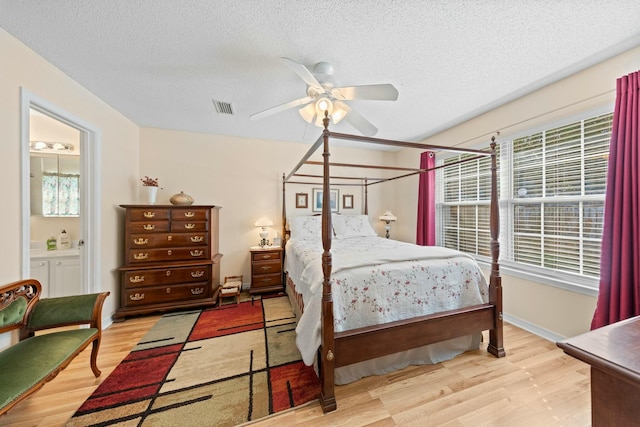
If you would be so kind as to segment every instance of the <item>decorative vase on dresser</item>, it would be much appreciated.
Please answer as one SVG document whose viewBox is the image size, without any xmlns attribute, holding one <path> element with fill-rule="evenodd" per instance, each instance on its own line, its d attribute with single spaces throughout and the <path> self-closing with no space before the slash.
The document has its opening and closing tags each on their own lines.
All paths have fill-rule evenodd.
<svg viewBox="0 0 640 427">
<path fill-rule="evenodd" d="M 121 303 L 113 317 L 114 321 L 122 321 L 128 316 L 190 308 L 213 306 L 217 302 L 220 280 L 220 261 L 222 256 L 219 252 L 219 207 L 213 206 L 135 205 L 121 205 L 125 210 L 125 236 L 124 265 L 118 269 L 121 274 Z"/>
</svg>

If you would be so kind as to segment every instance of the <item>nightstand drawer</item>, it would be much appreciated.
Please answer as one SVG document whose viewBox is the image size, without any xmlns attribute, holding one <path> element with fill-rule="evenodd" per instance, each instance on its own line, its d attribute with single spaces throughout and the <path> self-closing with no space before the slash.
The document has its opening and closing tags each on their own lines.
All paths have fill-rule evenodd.
<svg viewBox="0 0 640 427">
<path fill-rule="evenodd" d="M 279 259 L 274 261 L 266 262 L 257 262 L 252 264 L 252 275 L 270 274 L 279 273 L 282 271 L 282 264 Z"/>
<path fill-rule="evenodd" d="M 252 281 L 251 286 L 252 290 L 257 289 L 264 287 L 281 286 L 282 284 L 282 275 L 278 273 L 274 274 L 270 274 L 264 275 L 252 276 Z"/>
<path fill-rule="evenodd" d="M 278 260 L 278 263 L 281 258 L 281 252 L 279 251 L 263 251 L 265 252 L 259 251 L 261 252 L 253 252 L 252 255 L 252 261 L 254 262 L 259 261 Z"/>
</svg>

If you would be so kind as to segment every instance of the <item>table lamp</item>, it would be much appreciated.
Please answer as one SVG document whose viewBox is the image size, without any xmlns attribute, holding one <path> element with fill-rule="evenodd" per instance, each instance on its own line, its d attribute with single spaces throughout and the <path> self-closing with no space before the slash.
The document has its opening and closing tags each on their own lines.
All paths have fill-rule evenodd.
<svg viewBox="0 0 640 427">
<path fill-rule="evenodd" d="M 390 211 L 385 211 L 384 214 L 379 217 L 380 220 L 386 223 L 385 227 L 386 233 L 387 240 L 390 236 L 391 222 L 395 222 L 398 218 Z"/>
<path fill-rule="evenodd" d="M 257 227 L 260 227 L 261 230 L 259 234 L 261 239 L 259 245 L 260 247 L 269 246 L 269 242 L 267 239 L 269 233 L 267 227 L 273 226 L 273 222 L 269 219 L 265 217 L 262 217 L 256 221 L 254 225 Z"/>
</svg>

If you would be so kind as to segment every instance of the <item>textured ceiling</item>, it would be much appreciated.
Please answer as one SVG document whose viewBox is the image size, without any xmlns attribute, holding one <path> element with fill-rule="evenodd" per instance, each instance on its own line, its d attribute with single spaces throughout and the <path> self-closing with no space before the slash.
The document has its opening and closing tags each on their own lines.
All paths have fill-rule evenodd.
<svg viewBox="0 0 640 427">
<path fill-rule="evenodd" d="M 249 115 L 305 95 L 306 85 L 280 58 L 287 57 L 311 67 L 324 60 L 334 65 L 336 81 L 343 86 L 390 83 L 399 90 L 398 101 L 351 101 L 350 105 L 379 128 L 378 137 L 416 141 L 640 44 L 640 1 L 636 0 L 441 0 L 375 0 L 230 0 L 0 0 L 0 26 L 140 126 L 285 141 L 314 141 L 320 130 L 306 124 L 295 108 L 258 121 L 249 120 Z M 217 114 L 213 99 L 232 104 L 234 115 Z M 344 122 L 331 128 L 341 132 L 357 132 Z"/>
</svg>

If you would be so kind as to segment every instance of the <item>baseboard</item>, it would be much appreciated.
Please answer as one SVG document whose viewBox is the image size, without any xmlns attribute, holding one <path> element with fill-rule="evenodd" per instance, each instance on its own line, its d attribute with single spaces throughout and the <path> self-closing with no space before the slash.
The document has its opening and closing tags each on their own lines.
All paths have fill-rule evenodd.
<svg viewBox="0 0 640 427">
<path fill-rule="evenodd" d="M 526 331 L 555 343 L 562 340 L 566 339 L 568 337 L 561 336 L 553 332 L 543 328 L 537 325 L 520 318 L 504 313 L 504 321 L 509 323 Z"/>
</svg>

